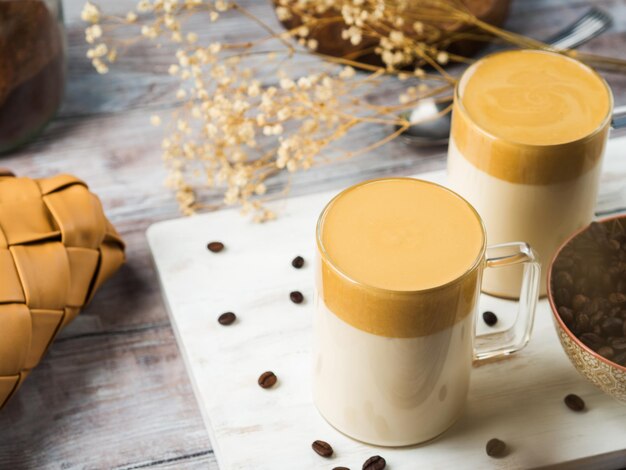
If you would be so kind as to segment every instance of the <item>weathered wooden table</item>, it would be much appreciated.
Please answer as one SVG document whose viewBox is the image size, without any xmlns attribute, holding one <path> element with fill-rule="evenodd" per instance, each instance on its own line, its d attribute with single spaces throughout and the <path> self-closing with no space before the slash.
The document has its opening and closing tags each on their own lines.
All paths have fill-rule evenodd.
<svg viewBox="0 0 626 470">
<path fill-rule="evenodd" d="M 128 243 L 128 263 L 97 295 L 92 304 L 57 339 L 47 357 L 29 377 L 18 394 L 0 414 L 0 469 L 41 468 L 110 468 L 127 469 L 150 468 L 203 468 L 218 469 L 161 299 L 144 232 L 150 223 L 179 216 L 173 196 L 162 186 L 165 175 L 160 159 L 160 130 L 149 126 L 149 114 L 175 107 L 175 84 L 163 72 L 171 60 L 164 54 L 141 55 L 140 49 L 122 61 L 109 76 L 99 77 L 85 58 L 84 27 L 79 18 L 83 0 L 64 0 L 69 43 L 69 78 L 65 104 L 58 117 L 36 141 L 11 156 L 0 159 L 0 165 L 12 168 L 17 174 L 36 177 L 69 171 L 84 179 L 102 199 L 106 212 Z M 445 167 L 443 150 L 417 151 L 398 140 L 371 154 L 333 166 L 322 167 L 294 176 L 292 194 L 301 194 L 346 186 L 362 179 L 389 174 L 406 175 Z M 585 46 L 585 50 L 626 58 L 626 0 L 575 1 L 571 0 L 516 0 L 507 27 L 542 39 L 578 17 L 592 2 L 610 12 L 616 20 L 613 29 Z M 617 104 L 626 104 L 626 76 L 606 75 L 614 91 Z M 266 0 L 247 0 L 249 7 L 269 21 L 275 22 Z M 130 0 L 107 0 L 102 2 L 109 11 L 123 13 L 135 3 Z M 247 34 L 236 22 L 223 23 L 218 32 L 224 35 Z M 278 179 L 268 186 L 270 191 L 278 191 L 283 181 Z"/>
</svg>

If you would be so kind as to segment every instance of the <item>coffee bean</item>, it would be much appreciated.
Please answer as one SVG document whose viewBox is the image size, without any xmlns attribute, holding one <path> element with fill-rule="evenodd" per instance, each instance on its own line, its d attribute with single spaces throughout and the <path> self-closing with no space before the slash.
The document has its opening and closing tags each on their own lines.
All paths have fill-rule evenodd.
<svg viewBox="0 0 626 470">
<path fill-rule="evenodd" d="M 569 394 L 564 398 L 564 402 L 568 408 L 574 411 L 579 412 L 583 411 L 585 408 L 585 403 L 582 398 L 577 395 L 573 394 Z"/>
<path fill-rule="evenodd" d="M 609 346 L 601 346 L 597 351 L 598 354 L 606 358 L 606 359 L 610 359 L 614 356 L 615 352 L 613 348 Z"/>
<path fill-rule="evenodd" d="M 606 240 L 607 235 L 606 233 L 606 229 L 603 224 L 594 221 L 590 224 L 589 229 L 590 234 L 593 238 L 594 239 L 600 241 Z"/>
<path fill-rule="evenodd" d="M 301 292 L 297 291 L 292 291 L 290 294 L 290 299 L 293 303 L 297 304 L 301 304 L 303 302 L 304 298 L 303 294 Z"/>
<path fill-rule="evenodd" d="M 213 241 L 213 242 L 208 243 L 207 247 L 209 251 L 214 252 L 212 253 L 217 253 L 221 252 L 224 248 L 224 244 L 221 242 L 217 241 Z"/>
<path fill-rule="evenodd" d="M 555 284 L 559 287 L 570 288 L 573 286 L 574 282 L 572 276 L 569 272 L 565 271 L 558 271 L 555 277 Z"/>
<path fill-rule="evenodd" d="M 235 314 L 232 312 L 225 312 L 218 317 L 218 321 L 221 325 L 226 326 L 230 325 L 235 322 L 236 318 L 237 318 Z"/>
<path fill-rule="evenodd" d="M 376 455 L 366 460 L 362 466 L 362 470 L 383 470 L 386 466 L 386 462 L 384 458 L 380 456 Z"/>
<path fill-rule="evenodd" d="M 584 295 L 580 294 L 578 294 L 573 297 L 572 302 L 572 306 L 574 310 L 581 311 L 585 305 L 589 302 L 589 298 Z"/>
<path fill-rule="evenodd" d="M 615 356 L 612 360 L 612 362 L 614 362 L 620 365 L 625 366 L 626 366 L 626 350 L 625 352 L 621 352 Z"/>
<path fill-rule="evenodd" d="M 554 268 L 559 270 L 564 269 L 562 270 L 570 269 L 575 266 L 574 265 L 574 261 L 572 258 L 564 256 L 559 256 L 555 262 L 554 264 Z"/>
<path fill-rule="evenodd" d="M 335 467 L 331 470 L 351 470 L 347 467 L 340 466 L 339 467 Z"/>
<path fill-rule="evenodd" d="M 571 300 L 569 290 L 564 288 L 557 288 L 554 295 L 555 301 L 559 306 L 564 306 L 569 307 L 571 304 Z"/>
<path fill-rule="evenodd" d="M 603 320 L 602 325 L 601 325 L 604 333 L 608 336 L 616 336 L 621 335 L 623 328 L 623 321 L 619 318 L 614 318 L 610 317 Z"/>
<path fill-rule="evenodd" d="M 303 267 L 304 263 L 304 258 L 300 256 L 296 256 L 292 261 L 292 263 L 291 263 L 294 268 L 299 269 Z"/>
<path fill-rule="evenodd" d="M 576 320 L 575 327 L 578 332 L 578 334 L 584 333 L 590 331 L 591 326 L 589 317 L 583 313 L 579 314 Z"/>
<path fill-rule="evenodd" d="M 569 326 L 573 323 L 574 317 L 574 312 L 570 309 L 566 307 L 563 306 L 558 308 L 558 312 L 561 318 L 565 324 Z"/>
<path fill-rule="evenodd" d="M 604 312 L 596 312 L 589 318 L 589 322 L 593 328 L 593 332 L 598 335 L 602 333 L 602 329 L 599 324 L 603 321 L 606 316 Z"/>
<path fill-rule="evenodd" d="M 274 373 L 270 371 L 266 371 L 259 377 L 258 382 L 259 386 L 266 389 L 269 388 L 273 387 L 276 383 L 277 382 L 277 378 L 275 374 Z"/>
<path fill-rule="evenodd" d="M 601 304 L 600 299 L 595 298 L 587 306 L 587 312 L 585 313 L 591 314 L 589 315 L 598 313 L 601 309 L 600 308 Z"/>
<path fill-rule="evenodd" d="M 9 169 L 0 167 L 0 177 L 15 177 L 15 174 L 11 171 Z"/>
<path fill-rule="evenodd" d="M 604 312 L 600 311 L 593 314 L 590 318 L 590 324 L 595 327 L 596 326 L 604 319 L 606 315 Z"/>
<path fill-rule="evenodd" d="M 315 452 L 319 455 L 326 458 L 330 457 L 333 453 L 333 449 L 331 445 L 324 441 L 320 440 L 317 440 L 312 443 L 312 447 Z"/>
<path fill-rule="evenodd" d="M 580 336 L 580 340 L 586 345 L 595 351 L 602 346 L 603 340 L 599 335 L 592 333 L 585 333 Z"/>
<path fill-rule="evenodd" d="M 622 350 L 626 350 L 626 338 L 616 338 L 611 342 L 611 346 L 613 349 L 621 351 Z"/>
<path fill-rule="evenodd" d="M 507 447 L 506 443 L 499 439 L 493 438 L 488 441 L 486 445 L 486 452 L 488 456 L 493 457 L 501 457 L 505 455 Z"/>
<path fill-rule="evenodd" d="M 609 301 L 613 304 L 621 304 L 626 303 L 626 295 L 621 293 L 613 293 L 609 295 Z"/>
<path fill-rule="evenodd" d="M 489 326 L 493 326 L 497 323 L 498 319 L 498 318 L 495 313 L 494 313 L 490 311 L 485 311 L 482 316 L 483 316 L 483 321 Z"/>
</svg>

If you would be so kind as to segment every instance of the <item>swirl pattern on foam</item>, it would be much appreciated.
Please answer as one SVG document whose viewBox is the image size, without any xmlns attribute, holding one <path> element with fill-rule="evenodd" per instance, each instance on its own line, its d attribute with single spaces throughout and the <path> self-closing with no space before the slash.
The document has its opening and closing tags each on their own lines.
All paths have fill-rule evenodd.
<svg viewBox="0 0 626 470">
<path fill-rule="evenodd" d="M 482 61 L 471 73 L 465 82 L 463 92 L 463 105 L 476 124 L 489 133 L 499 138 L 514 142 L 535 145 L 552 145 L 575 141 L 588 135 L 600 126 L 610 109 L 610 96 L 602 80 L 591 70 L 578 62 L 559 55 L 533 51 L 511 51 L 494 55 Z"/>
</svg>

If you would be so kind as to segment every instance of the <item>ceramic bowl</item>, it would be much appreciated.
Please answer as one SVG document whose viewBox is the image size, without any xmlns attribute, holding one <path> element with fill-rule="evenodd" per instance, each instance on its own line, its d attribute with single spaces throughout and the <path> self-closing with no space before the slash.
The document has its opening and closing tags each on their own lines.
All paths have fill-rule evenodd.
<svg viewBox="0 0 626 470">
<path fill-rule="evenodd" d="M 626 405 L 626 367 L 613 362 L 598 354 L 582 342 L 571 332 L 558 314 L 553 295 L 551 278 L 554 264 L 564 248 L 577 236 L 588 228 L 587 226 L 571 235 L 561 246 L 552 260 L 548 268 L 548 296 L 553 315 L 554 322 L 560 342 L 566 354 L 579 373 L 604 392 L 620 402 Z M 604 224 L 611 224 L 617 221 L 626 227 L 626 215 L 604 219 L 597 222 Z"/>
</svg>

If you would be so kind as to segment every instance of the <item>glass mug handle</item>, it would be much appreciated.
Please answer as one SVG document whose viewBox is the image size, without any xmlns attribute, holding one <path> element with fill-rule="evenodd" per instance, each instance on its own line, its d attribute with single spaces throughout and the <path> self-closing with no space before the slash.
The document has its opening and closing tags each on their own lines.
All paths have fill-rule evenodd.
<svg viewBox="0 0 626 470">
<path fill-rule="evenodd" d="M 508 329 L 502 332 L 480 335 L 476 337 L 481 339 L 481 346 L 474 349 L 474 362 L 480 362 L 485 360 L 508 355 L 524 348 L 529 341 L 533 325 L 539 292 L 540 274 L 540 265 L 533 250 L 528 244 L 521 242 L 515 242 L 488 246 L 486 260 L 486 269 L 499 268 L 522 264 L 524 268 L 517 316 L 514 324 Z"/>
</svg>

